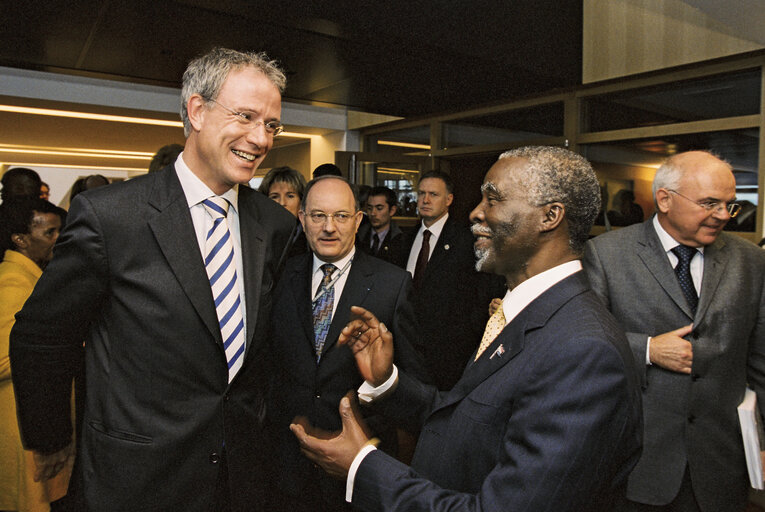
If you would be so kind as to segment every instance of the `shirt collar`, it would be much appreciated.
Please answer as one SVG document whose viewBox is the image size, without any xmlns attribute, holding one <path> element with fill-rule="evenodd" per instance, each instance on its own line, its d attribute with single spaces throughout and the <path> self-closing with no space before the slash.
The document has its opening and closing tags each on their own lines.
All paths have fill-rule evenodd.
<svg viewBox="0 0 765 512">
<path fill-rule="evenodd" d="M 426 229 L 430 231 L 432 237 L 439 238 L 442 231 L 447 220 L 449 216 L 448 211 L 444 216 L 434 223 L 429 227 L 425 227 L 424 222 L 421 222 L 421 227 L 419 231 L 421 234 Z"/>
<path fill-rule="evenodd" d="M 200 203 L 204 200 L 216 194 L 210 190 L 208 186 L 193 173 L 183 159 L 183 153 L 181 153 L 175 163 L 175 170 L 190 208 Z M 238 185 L 236 185 L 220 196 L 225 198 L 238 213 Z"/>
<path fill-rule="evenodd" d="M 16 263 L 22 267 L 36 278 L 39 278 L 42 274 L 42 269 L 32 260 L 23 254 L 12 249 L 6 249 L 3 257 L 3 261 Z"/>
<path fill-rule="evenodd" d="M 334 265 L 339 269 L 342 269 L 350 259 L 352 259 L 355 254 L 355 247 L 352 247 L 350 253 L 337 261 L 332 263 Z M 328 262 L 322 260 L 317 257 L 315 253 L 313 253 L 313 269 L 312 274 L 315 274 L 317 272 L 321 272 L 320 267 Z"/>
<path fill-rule="evenodd" d="M 658 216 L 654 215 L 652 222 L 654 228 L 658 236 L 665 253 L 669 253 L 673 249 L 681 244 L 674 239 L 663 227 L 658 220 Z M 696 248 L 698 250 L 703 254 L 704 250 L 704 246 Z"/>
<path fill-rule="evenodd" d="M 580 260 L 573 260 L 554 267 L 536 275 L 524 281 L 513 289 L 507 292 L 502 302 L 502 306 L 507 324 L 513 319 L 534 300 L 550 288 L 567 277 L 582 269 L 582 265 Z"/>
<path fill-rule="evenodd" d="M 390 230 L 390 224 L 389 227 L 385 230 L 381 232 L 378 232 L 373 229 L 375 228 L 372 228 L 372 235 L 373 237 L 376 233 L 380 241 L 384 240 L 387 234 Z"/>
</svg>

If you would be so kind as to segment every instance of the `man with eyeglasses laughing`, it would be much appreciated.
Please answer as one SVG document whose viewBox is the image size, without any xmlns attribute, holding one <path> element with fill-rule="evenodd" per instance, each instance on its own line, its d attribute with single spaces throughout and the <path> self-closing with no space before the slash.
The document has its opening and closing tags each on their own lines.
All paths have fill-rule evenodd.
<svg viewBox="0 0 765 512">
<path fill-rule="evenodd" d="M 306 187 L 299 214 L 311 252 L 290 259 L 275 293 L 274 303 L 272 353 L 277 369 L 269 411 L 273 414 L 278 464 L 274 468 L 277 492 L 281 494 L 274 510 L 289 512 L 331 512 L 351 509 L 344 501 L 344 485 L 330 478 L 301 455 L 298 444 L 288 427 L 296 416 L 303 416 L 311 423 L 327 430 L 339 430 L 342 425 L 337 406 L 344 394 L 362 383 L 351 350 L 336 343 L 341 330 L 351 319 L 350 306 L 361 306 L 374 312 L 396 333 L 396 359 L 418 378 L 424 378 L 423 364 L 416 350 L 418 335 L 415 317 L 409 298 L 412 288 L 411 278 L 405 270 L 356 250 L 354 244 L 361 216 L 357 194 L 343 177 L 328 175 L 313 179 Z M 370 422 L 377 434 L 395 448 L 395 431 L 386 427 L 373 417 Z"/>
<path fill-rule="evenodd" d="M 727 222 L 738 214 L 741 207 L 735 202 L 736 184 L 730 165 L 705 151 L 692 151 L 672 156 L 658 169 L 652 186 L 657 214 L 644 223 L 599 236 L 587 243 L 584 265 L 594 289 L 626 331 L 643 384 L 644 439 L 642 456 L 629 479 L 626 502 L 617 510 L 632 511 L 692 511 L 739 512 L 745 509 L 749 483 L 736 410 L 748 385 L 757 392 L 759 404 L 765 403 L 765 253 L 755 245 L 722 231 Z"/>
<path fill-rule="evenodd" d="M 63 466 L 72 437 L 69 407 L 71 384 L 84 352 L 86 387 L 85 406 L 76 472 L 78 510 L 111 511 L 157 510 L 190 512 L 266 510 L 270 464 L 264 416 L 269 372 L 266 364 L 271 296 L 296 220 L 278 204 L 245 186 L 268 153 L 280 128 L 281 94 L 285 86 L 284 73 L 266 55 L 217 48 L 191 61 L 184 75 L 181 110 L 187 141 L 177 161 L 158 172 L 80 194 L 73 200 L 66 229 L 62 233 L 52 261 L 19 315 L 11 336 L 11 359 L 24 447 L 34 451 L 39 478 L 49 478 Z"/>
</svg>

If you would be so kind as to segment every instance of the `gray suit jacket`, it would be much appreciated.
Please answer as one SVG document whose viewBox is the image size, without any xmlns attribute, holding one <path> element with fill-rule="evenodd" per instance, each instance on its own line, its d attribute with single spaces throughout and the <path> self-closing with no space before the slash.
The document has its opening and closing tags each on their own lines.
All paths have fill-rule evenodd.
<svg viewBox="0 0 765 512">
<path fill-rule="evenodd" d="M 696 315 L 692 315 L 652 223 L 648 221 L 605 234 L 588 242 L 584 262 L 592 286 L 626 331 L 642 378 L 644 422 L 643 454 L 629 481 L 627 497 L 634 501 L 655 505 L 667 504 L 676 496 L 687 463 L 696 498 L 704 511 L 741 511 L 746 503 L 748 480 L 736 408 L 743 398 L 747 384 L 757 392 L 760 403 L 765 403 L 765 252 L 754 245 L 726 233 L 720 234 L 715 243 L 705 248 L 702 284 Z M 645 364 L 646 339 L 691 323 L 695 326 L 689 338 L 693 346 L 693 362 L 691 375 L 677 373 Z"/>
</svg>

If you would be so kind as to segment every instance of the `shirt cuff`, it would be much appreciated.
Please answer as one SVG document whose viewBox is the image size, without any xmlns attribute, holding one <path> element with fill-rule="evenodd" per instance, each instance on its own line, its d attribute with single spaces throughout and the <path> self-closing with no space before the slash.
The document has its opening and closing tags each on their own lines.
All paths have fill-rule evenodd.
<svg viewBox="0 0 765 512">
<path fill-rule="evenodd" d="M 377 449 L 374 444 L 367 444 L 360 450 L 354 459 L 349 469 L 346 484 L 346 494 L 345 496 L 346 502 L 351 503 L 352 501 L 353 490 L 356 473 L 361 463 L 368 453 Z"/>
<path fill-rule="evenodd" d="M 652 365 L 652 363 L 650 360 L 650 347 L 651 337 L 647 337 L 646 350 L 646 355 L 645 357 L 646 361 L 646 365 Z"/>
<path fill-rule="evenodd" d="M 393 369 L 390 377 L 384 383 L 379 386 L 375 387 L 366 380 L 358 389 L 357 392 L 360 403 L 369 404 L 389 390 L 398 381 L 398 372 L 397 367 L 393 364 Z"/>
</svg>

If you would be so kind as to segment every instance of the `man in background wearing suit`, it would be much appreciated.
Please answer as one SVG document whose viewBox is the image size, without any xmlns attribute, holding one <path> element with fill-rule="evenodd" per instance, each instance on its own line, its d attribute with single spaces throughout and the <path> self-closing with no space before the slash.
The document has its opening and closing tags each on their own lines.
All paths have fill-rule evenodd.
<svg viewBox="0 0 765 512">
<path fill-rule="evenodd" d="M 405 245 L 404 233 L 392 219 L 398 212 L 396 195 L 390 188 L 383 186 L 378 186 L 371 189 L 367 201 L 367 211 L 370 222 L 360 227 L 357 236 L 357 247 L 366 253 L 392 263 L 400 267 L 405 267 L 408 254 L 408 249 Z"/>
<path fill-rule="evenodd" d="M 341 429 L 340 418 L 337 411 L 340 400 L 348 390 L 357 388 L 362 382 L 350 350 L 335 343 L 341 331 L 351 318 L 350 307 L 356 305 L 373 311 L 390 326 L 396 337 L 396 362 L 418 378 L 423 378 L 422 362 L 414 349 L 418 333 L 409 296 L 411 292 L 411 279 L 406 271 L 354 249 L 356 231 L 361 220 L 358 197 L 344 178 L 327 174 L 307 184 L 299 215 L 311 252 L 290 259 L 275 293 L 274 304 L 272 351 L 277 368 L 271 408 L 277 440 L 275 455 L 279 460 L 274 470 L 280 495 L 278 510 L 315 512 L 344 510 L 343 484 L 329 478 L 300 454 L 299 447 L 288 427 L 296 416 L 301 416 L 327 430 Z M 395 447 L 395 430 L 387 429 L 392 436 L 389 446 Z"/>
<path fill-rule="evenodd" d="M 641 431 L 639 386 L 629 347 L 621 329 L 588 286 L 579 258 L 599 207 L 600 191 L 595 173 L 585 159 L 562 148 L 532 147 L 505 152 L 489 171 L 482 187 L 483 199 L 471 215 L 479 268 L 505 276 L 509 289 L 498 312 L 488 322 L 484 338 L 458 383 L 447 393 L 419 383 L 392 364 L 392 336 L 386 325 L 369 312 L 357 310 L 363 317 L 348 324 L 340 339 L 355 351 L 358 368 L 366 380 L 358 396 L 399 421 L 424 423 L 410 468 L 370 446 L 348 398 L 342 399 L 343 432 L 327 441 L 305 433 L 313 428 L 298 424 L 291 426 L 309 458 L 335 475 L 347 479 L 347 499 L 362 511 L 496 510 L 521 512 L 608 511 L 639 455 Z"/>
<path fill-rule="evenodd" d="M 657 211 L 651 220 L 597 237 L 588 243 L 584 264 L 594 289 L 626 331 L 642 381 L 645 428 L 643 454 L 629 480 L 627 502 L 619 510 L 636 511 L 667 511 L 740 512 L 746 507 L 748 480 L 737 411 L 748 384 L 757 392 L 759 404 L 765 401 L 765 255 L 758 247 L 721 230 L 738 211 L 735 180 L 729 164 L 704 151 L 694 151 L 671 156 L 657 171 L 652 187 Z"/>
<path fill-rule="evenodd" d="M 267 154 L 279 132 L 284 73 L 263 54 L 216 49 L 192 61 L 184 74 L 181 111 L 188 143 L 175 163 L 158 172 L 77 195 L 54 251 L 54 258 L 19 315 L 11 335 L 11 363 L 18 404 L 18 415 L 25 447 L 34 451 L 40 477 L 51 477 L 65 461 L 71 437 L 69 402 L 72 379 L 84 349 L 87 392 L 81 444 L 78 448 L 79 510 L 118 511 L 126 510 L 249 511 L 266 499 L 265 443 L 265 396 L 268 373 L 263 365 L 270 318 L 270 297 L 295 220 L 283 207 L 245 186 Z"/>
<path fill-rule="evenodd" d="M 499 277 L 476 272 L 473 251 L 473 238 L 467 224 L 449 215 L 449 207 L 453 201 L 453 183 L 449 175 L 440 171 L 428 171 L 421 176 L 418 186 L 418 211 L 422 221 L 408 235 L 406 244 L 408 256 L 405 268 L 412 274 L 415 288 L 414 303 L 420 329 L 425 363 L 438 388 L 442 390 L 450 390 L 460 377 L 470 354 L 475 350 L 488 317 L 487 308 L 492 298 L 503 295 L 506 288 Z"/>
</svg>

